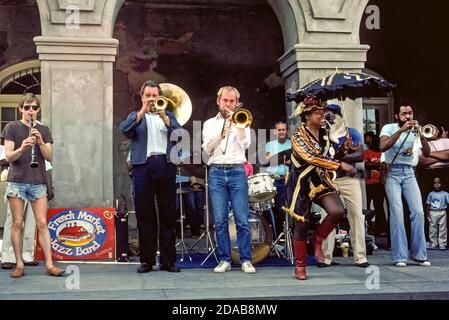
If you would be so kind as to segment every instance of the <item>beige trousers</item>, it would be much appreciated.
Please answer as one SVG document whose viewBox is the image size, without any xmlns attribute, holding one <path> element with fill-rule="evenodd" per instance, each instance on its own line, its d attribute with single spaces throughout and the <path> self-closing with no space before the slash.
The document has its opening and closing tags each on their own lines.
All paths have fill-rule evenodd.
<svg viewBox="0 0 449 320">
<path fill-rule="evenodd" d="M 362 193 L 359 178 L 343 177 L 335 179 L 334 184 L 347 210 L 347 216 L 350 227 L 350 234 L 354 260 L 358 264 L 367 262 L 365 236 L 365 218 L 362 209 Z M 335 243 L 336 230 L 334 229 L 323 242 L 322 249 L 325 256 L 325 263 L 330 264 L 333 258 L 333 254 Z M 321 219 L 322 221 L 327 214 L 322 209 L 322 215 Z"/>
</svg>

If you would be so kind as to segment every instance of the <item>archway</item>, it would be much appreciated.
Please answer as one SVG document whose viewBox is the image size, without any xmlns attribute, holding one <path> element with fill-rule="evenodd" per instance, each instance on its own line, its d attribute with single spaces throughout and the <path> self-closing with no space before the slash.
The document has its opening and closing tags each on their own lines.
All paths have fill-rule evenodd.
<svg viewBox="0 0 449 320">
<path fill-rule="evenodd" d="M 220 86 L 229 84 L 235 86 L 240 90 L 242 103 L 253 113 L 254 121 L 251 128 L 263 130 L 268 138 L 268 131 L 279 118 L 285 118 L 285 91 L 282 78 L 278 70 L 278 59 L 284 52 L 284 39 L 278 19 L 266 0 L 240 2 L 231 0 L 210 1 L 206 4 L 202 1 L 190 1 L 187 6 L 180 3 L 161 5 L 153 2 L 129 1 L 119 12 L 113 36 L 120 41 L 120 50 L 117 60 L 114 76 L 114 129 L 123 120 L 130 111 L 138 109 L 140 100 L 137 94 L 143 81 L 149 79 L 154 79 L 160 82 L 170 82 L 180 86 L 188 93 L 193 104 L 193 113 L 189 122 L 184 126 L 191 134 L 192 139 L 201 145 L 201 123 L 216 114 L 216 92 Z M 127 140 L 118 130 L 114 130 L 114 160 L 115 194 L 130 189 L 125 164 L 126 151 L 121 143 Z"/>
</svg>

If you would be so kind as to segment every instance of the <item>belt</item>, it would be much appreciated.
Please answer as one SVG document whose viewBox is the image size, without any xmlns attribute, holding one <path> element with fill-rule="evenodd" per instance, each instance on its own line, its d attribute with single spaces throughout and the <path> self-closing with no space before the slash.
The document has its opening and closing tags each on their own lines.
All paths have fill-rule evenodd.
<svg viewBox="0 0 449 320">
<path fill-rule="evenodd" d="M 211 164 L 208 166 L 212 167 L 224 169 L 236 168 L 243 167 L 243 164 Z"/>
<path fill-rule="evenodd" d="M 410 164 L 396 164 L 394 163 L 389 166 L 398 168 L 402 167 L 411 168 L 414 166 Z"/>
</svg>

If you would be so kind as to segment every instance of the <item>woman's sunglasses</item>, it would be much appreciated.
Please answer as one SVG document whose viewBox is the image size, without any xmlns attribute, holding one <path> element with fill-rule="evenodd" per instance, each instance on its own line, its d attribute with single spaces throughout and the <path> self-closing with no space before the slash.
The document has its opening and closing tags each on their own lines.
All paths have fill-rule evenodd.
<svg viewBox="0 0 449 320">
<path fill-rule="evenodd" d="M 24 105 L 23 108 L 26 112 L 27 111 L 31 108 L 35 111 L 37 111 L 39 108 L 39 106 L 35 105 Z"/>
</svg>

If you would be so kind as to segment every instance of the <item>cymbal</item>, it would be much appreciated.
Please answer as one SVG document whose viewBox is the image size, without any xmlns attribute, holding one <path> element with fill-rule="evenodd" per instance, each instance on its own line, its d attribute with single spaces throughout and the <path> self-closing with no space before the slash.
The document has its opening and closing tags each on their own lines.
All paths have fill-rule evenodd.
<svg viewBox="0 0 449 320">
<path fill-rule="evenodd" d="M 277 163 L 277 165 L 279 165 L 284 164 L 284 160 L 286 165 L 290 163 L 291 151 L 291 149 L 287 149 L 271 156 L 271 157 L 266 160 L 266 162 L 259 164 L 264 167 L 268 167 L 272 165 L 272 163 Z"/>
<path fill-rule="evenodd" d="M 200 164 L 179 164 L 181 165 L 177 165 L 177 174 L 179 174 L 183 176 L 194 176 L 200 178 L 205 179 L 205 169 L 204 165 Z"/>
</svg>

